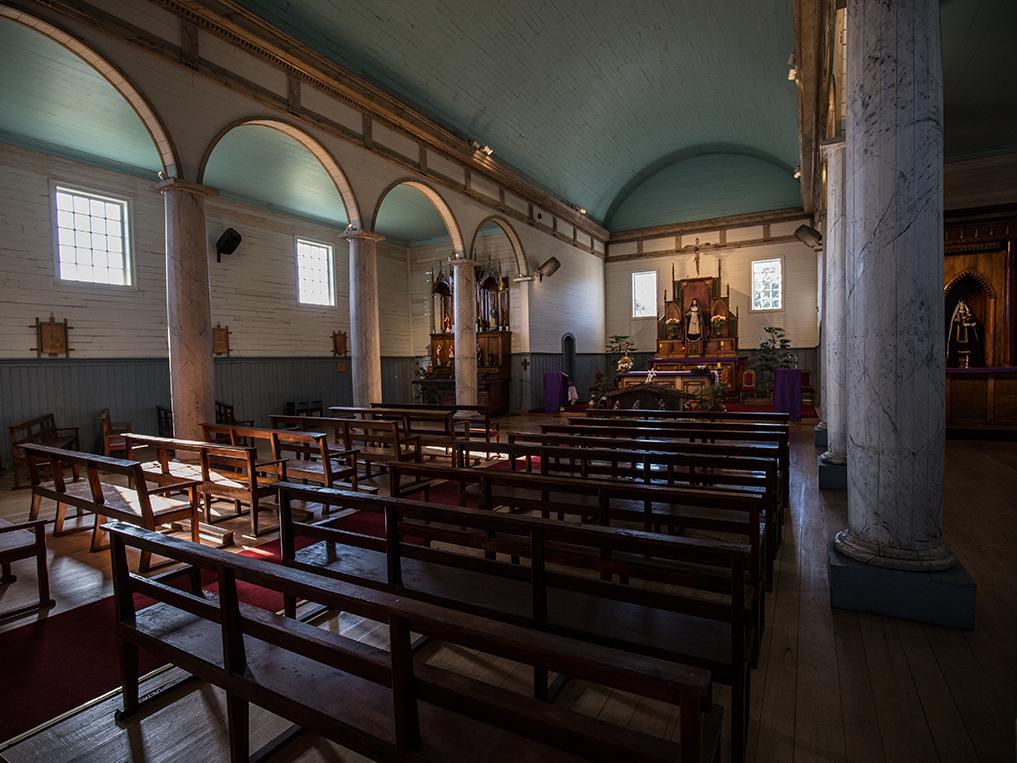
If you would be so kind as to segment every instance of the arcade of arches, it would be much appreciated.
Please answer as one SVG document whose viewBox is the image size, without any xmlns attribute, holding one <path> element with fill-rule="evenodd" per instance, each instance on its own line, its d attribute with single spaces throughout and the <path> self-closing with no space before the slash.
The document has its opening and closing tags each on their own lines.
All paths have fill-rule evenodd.
<svg viewBox="0 0 1017 763">
<path fill-rule="evenodd" d="M 0 426 L 0 695 L 0 760 L 541 760 L 906 761 L 1014 760 L 1017 719 L 1017 234 L 1017 6 L 1006 0 L 724 0 L 637 8 L 604 0 L 480 9 L 466 0 L 367 2 L 0 0 Z"/>
</svg>

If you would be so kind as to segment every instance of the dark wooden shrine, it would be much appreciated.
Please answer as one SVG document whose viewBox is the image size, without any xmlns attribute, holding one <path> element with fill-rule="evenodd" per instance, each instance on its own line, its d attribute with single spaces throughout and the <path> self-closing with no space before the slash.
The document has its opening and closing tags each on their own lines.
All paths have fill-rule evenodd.
<svg viewBox="0 0 1017 763">
<path fill-rule="evenodd" d="M 511 344 L 509 292 L 509 278 L 502 275 L 497 265 L 488 263 L 476 268 L 478 394 L 478 404 L 488 406 L 490 415 L 499 415 L 509 412 L 509 385 L 511 377 Z M 430 368 L 425 376 L 413 381 L 419 390 L 421 402 L 442 405 L 456 404 L 455 383 L 455 355 L 453 277 L 441 267 L 432 276 L 431 287 Z"/>
<path fill-rule="evenodd" d="M 947 338 L 947 376 L 946 397 L 948 429 L 957 432 L 965 430 L 994 430 L 1017 431 L 1017 257 L 1017 204 L 999 207 L 948 213 L 945 220 L 945 251 L 944 266 L 945 334 Z M 963 301 L 969 318 L 963 320 L 958 306 Z M 963 333 L 966 344 L 957 342 L 958 331 Z"/>
</svg>

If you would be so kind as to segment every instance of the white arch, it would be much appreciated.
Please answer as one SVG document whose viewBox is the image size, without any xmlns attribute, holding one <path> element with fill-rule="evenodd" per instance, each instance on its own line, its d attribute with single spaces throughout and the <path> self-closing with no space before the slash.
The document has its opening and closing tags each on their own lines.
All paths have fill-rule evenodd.
<svg viewBox="0 0 1017 763">
<path fill-rule="evenodd" d="M 512 226 L 505 218 L 497 215 L 490 215 L 482 220 L 478 225 L 473 236 L 470 249 L 470 257 L 475 259 L 475 251 L 478 237 L 481 229 L 489 222 L 495 223 L 503 232 L 509 240 L 516 263 L 516 275 L 527 275 L 529 271 L 522 243 Z"/>
<path fill-rule="evenodd" d="M 81 59 L 99 73 L 133 108 L 154 142 L 166 177 L 178 177 L 180 168 L 175 149 L 164 127 L 152 108 L 144 97 L 119 69 L 82 41 L 59 28 L 43 20 L 5 5 L 0 5 L 0 18 L 5 18 L 30 28 L 56 42 Z"/>
<path fill-rule="evenodd" d="M 376 230 L 378 215 L 386 197 L 396 187 L 405 186 L 415 189 L 424 195 L 432 204 L 442 219 L 451 240 L 454 257 L 459 258 L 467 256 L 461 231 L 457 221 L 448 204 L 438 192 L 424 182 L 410 178 L 406 178 L 394 182 L 387 187 L 379 198 L 372 220 L 371 230 Z"/>
<path fill-rule="evenodd" d="M 358 203 L 350 182 L 336 160 L 324 146 L 300 127 L 274 117 L 252 117 L 235 121 L 229 124 L 215 136 L 205 151 L 198 170 L 198 182 L 203 183 L 208 161 L 220 141 L 235 128 L 249 125 L 260 126 L 276 130 L 297 141 L 317 159 L 333 182 L 345 208 L 348 224 L 356 230 L 361 227 L 361 217 Z"/>
</svg>

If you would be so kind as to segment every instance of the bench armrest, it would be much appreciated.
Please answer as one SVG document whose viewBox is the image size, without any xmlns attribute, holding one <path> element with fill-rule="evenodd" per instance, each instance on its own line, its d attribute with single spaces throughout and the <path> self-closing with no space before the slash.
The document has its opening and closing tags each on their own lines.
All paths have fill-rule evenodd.
<svg viewBox="0 0 1017 763">
<path fill-rule="evenodd" d="M 255 462 L 254 467 L 262 467 L 282 464 L 288 461 L 288 458 L 282 458 L 280 459 L 276 459 L 265 461 L 259 462 Z"/>
<path fill-rule="evenodd" d="M 361 451 L 358 449 L 330 448 L 326 450 L 330 457 L 339 457 L 353 455 L 359 455 Z"/>
<path fill-rule="evenodd" d="M 150 488 L 146 491 L 150 494 L 161 494 L 167 492 L 178 491 L 182 489 L 189 489 L 203 484 L 203 480 L 195 480 L 181 480 L 180 482 L 159 486 L 154 488 Z"/>
<path fill-rule="evenodd" d="M 0 525 L 0 534 L 18 531 L 31 531 L 40 526 L 45 526 L 46 520 L 31 520 L 29 521 L 7 525 Z"/>
</svg>

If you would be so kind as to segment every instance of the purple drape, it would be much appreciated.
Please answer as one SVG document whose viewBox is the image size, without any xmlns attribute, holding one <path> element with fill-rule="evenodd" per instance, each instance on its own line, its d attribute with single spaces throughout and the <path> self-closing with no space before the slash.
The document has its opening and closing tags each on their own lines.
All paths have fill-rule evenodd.
<svg viewBox="0 0 1017 763">
<path fill-rule="evenodd" d="M 775 412 L 783 412 L 788 414 L 790 420 L 798 422 L 801 418 L 802 374 L 800 369 L 779 368 L 774 371 L 774 400 L 773 407 Z"/>
<path fill-rule="evenodd" d="M 544 390 L 545 412 L 550 413 L 558 413 L 560 410 L 565 400 L 564 374 L 559 371 L 547 372 L 544 375 Z"/>
</svg>

